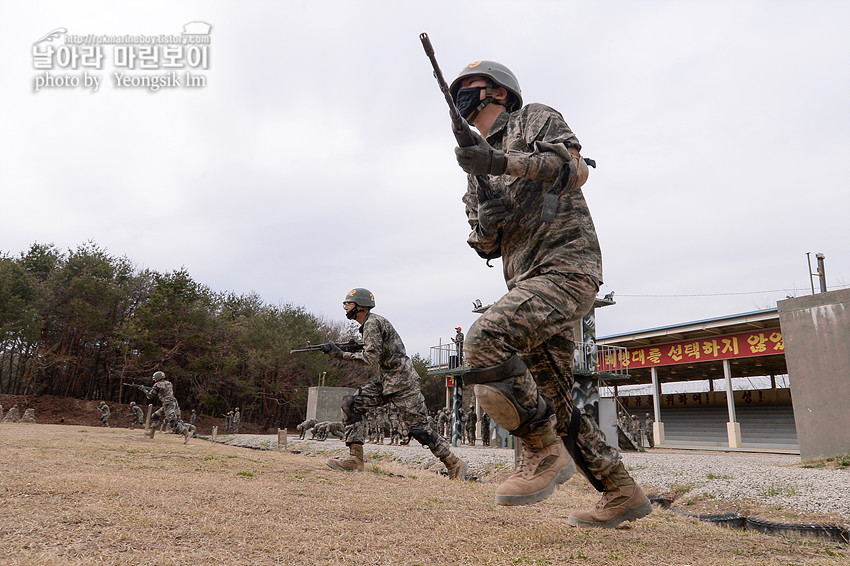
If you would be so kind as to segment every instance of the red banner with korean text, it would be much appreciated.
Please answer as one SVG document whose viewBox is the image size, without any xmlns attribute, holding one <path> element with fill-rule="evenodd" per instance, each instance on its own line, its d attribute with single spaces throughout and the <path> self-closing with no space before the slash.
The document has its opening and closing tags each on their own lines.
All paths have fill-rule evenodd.
<svg viewBox="0 0 850 566">
<path fill-rule="evenodd" d="M 600 356 L 600 363 L 635 369 L 738 358 L 743 358 L 779 354 L 784 354 L 784 343 L 780 329 L 767 329 L 764 330 L 683 341 L 666 344 L 629 348 L 623 353 L 614 353 Z M 609 355 L 613 359 L 606 359 Z"/>
</svg>

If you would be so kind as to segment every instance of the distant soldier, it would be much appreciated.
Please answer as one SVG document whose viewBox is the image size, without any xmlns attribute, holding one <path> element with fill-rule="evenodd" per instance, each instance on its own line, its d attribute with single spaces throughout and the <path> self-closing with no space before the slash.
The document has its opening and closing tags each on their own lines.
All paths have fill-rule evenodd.
<svg viewBox="0 0 850 566">
<path fill-rule="evenodd" d="M 400 419 L 398 411 L 394 405 L 390 404 L 390 409 L 389 414 L 391 445 L 398 445 L 400 440 Z"/>
<path fill-rule="evenodd" d="M 35 423 L 34 408 L 27 408 L 25 411 L 23 416 L 21 420 L 22 423 Z"/>
<path fill-rule="evenodd" d="M 374 443 L 376 434 L 375 413 L 374 409 L 370 409 L 365 412 L 366 428 L 366 441 L 369 443 Z"/>
<path fill-rule="evenodd" d="M 155 430 L 159 425 L 161 419 L 174 433 L 184 435 L 184 444 L 188 442 L 195 430 L 195 426 L 183 423 L 179 416 L 179 406 L 176 397 L 174 396 L 172 383 L 165 378 L 164 372 L 158 371 L 153 374 L 154 385 L 145 395 L 150 399 L 158 398 L 162 406 L 153 413 L 151 427 L 145 434 L 150 438 L 154 437 Z"/>
<path fill-rule="evenodd" d="M 318 422 L 316 419 L 308 419 L 297 425 L 296 430 L 299 431 L 299 439 L 304 440 L 306 436 L 306 432 L 311 429 L 313 429 Z"/>
<path fill-rule="evenodd" d="M 444 409 L 440 409 L 437 414 L 435 418 L 436 432 L 445 438 L 446 436 L 445 432 L 446 428 L 447 419 L 447 415 Z"/>
<path fill-rule="evenodd" d="M 224 416 L 226 418 L 225 433 L 226 434 L 231 434 L 232 432 L 233 420 L 233 412 L 232 410 L 227 412 Z"/>
<path fill-rule="evenodd" d="M 328 429 L 329 421 L 323 421 L 316 424 L 314 428 L 313 438 L 317 440 L 322 441 L 326 440 Z"/>
<path fill-rule="evenodd" d="M 130 403 L 130 412 L 128 416 L 130 420 L 130 428 L 134 430 L 136 423 L 144 427 L 144 416 L 143 411 L 134 401 Z"/>
<path fill-rule="evenodd" d="M 375 439 L 377 444 L 383 445 L 386 431 L 387 414 L 387 410 L 385 406 L 376 407 L 376 437 Z"/>
<path fill-rule="evenodd" d="M 3 422 L 16 423 L 20 422 L 21 417 L 20 412 L 16 404 L 9 409 L 9 410 L 3 420 Z"/>
<path fill-rule="evenodd" d="M 233 434 L 238 434 L 241 420 L 240 408 L 236 407 L 233 414 L 232 426 L 232 430 Z"/>
<path fill-rule="evenodd" d="M 646 437 L 649 448 L 654 448 L 654 444 L 653 427 L 654 421 L 650 414 L 651 413 L 646 413 L 644 422 L 645 430 Z"/>
<path fill-rule="evenodd" d="M 490 428 L 490 419 L 488 415 L 482 411 L 480 419 L 481 429 L 482 444 L 485 446 L 490 446 L 490 437 L 491 433 Z"/>
<path fill-rule="evenodd" d="M 475 446 L 476 434 L 477 417 L 474 405 L 470 403 L 466 421 L 466 429 L 467 443 L 471 446 Z"/>
<path fill-rule="evenodd" d="M 105 401 L 101 401 L 98 407 L 101 413 L 100 419 L 104 427 L 109 427 L 110 409 L 106 404 Z"/>
<path fill-rule="evenodd" d="M 335 422 L 328 422 L 326 427 L 325 438 L 330 434 L 342 440 L 346 439 L 345 438 L 345 427 L 342 422 L 337 421 Z"/>
<path fill-rule="evenodd" d="M 194 426 L 196 421 L 196 417 L 197 417 L 195 409 L 192 409 L 190 416 L 189 424 Z"/>
<path fill-rule="evenodd" d="M 461 327 L 456 327 L 456 336 L 451 340 L 455 343 L 456 349 L 457 363 L 457 367 L 463 366 L 463 351 L 464 335 L 461 330 Z"/>
</svg>

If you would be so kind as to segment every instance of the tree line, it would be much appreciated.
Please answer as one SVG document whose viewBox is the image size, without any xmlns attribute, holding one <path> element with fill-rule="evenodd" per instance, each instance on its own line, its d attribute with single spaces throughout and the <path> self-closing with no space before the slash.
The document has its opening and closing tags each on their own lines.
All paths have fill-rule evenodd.
<svg viewBox="0 0 850 566">
<path fill-rule="evenodd" d="M 185 268 L 166 273 L 136 268 L 128 258 L 114 256 L 92 241 L 65 252 L 50 244 L 35 244 L 17 256 L 0 254 L 0 393 L 37 396 L 44 395 L 126 403 L 139 397 L 125 382 L 150 385 L 153 372 L 161 369 L 173 383 L 181 408 L 194 408 L 200 414 L 219 416 L 238 406 L 244 421 L 257 423 L 268 430 L 295 426 L 306 414 L 308 387 L 318 385 L 321 376 L 327 386 L 359 386 L 371 378 L 373 369 L 334 360 L 320 353 L 295 355 L 288 353 L 309 343 L 346 340 L 356 336 L 356 323 L 331 322 L 294 305 L 266 305 L 256 293 L 238 295 L 231 292 L 217 292 L 194 280 Z M 413 358 L 430 408 L 434 409 L 445 403 L 442 381 L 426 375 L 426 361 L 414 354 Z"/>
</svg>

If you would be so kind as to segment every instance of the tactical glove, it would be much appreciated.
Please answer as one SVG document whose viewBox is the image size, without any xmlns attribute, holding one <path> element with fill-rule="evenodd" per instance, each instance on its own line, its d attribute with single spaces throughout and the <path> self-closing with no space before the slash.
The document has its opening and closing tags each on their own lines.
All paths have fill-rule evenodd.
<svg viewBox="0 0 850 566">
<path fill-rule="evenodd" d="M 498 198 L 479 203 L 478 208 L 478 223 L 479 231 L 482 236 L 491 237 L 495 237 L 499 229 L 505 225 L 508 213 L 503 200 Z"/>
<path fill-rule="evenodd" d="M 322 352 L 327 354 L 331 357 L 339 359 L 343 359 L 343 351 L 334 343 L 321 344 L 321 347 Z"/>
<path fill-rule="evenodd" d="M 501 175 L 505 172 L 507 164 L 507 155 L 503 152 L 495 149 L 479 134 L 472 132 L 476 140 L 476 145 L 465 147 L 456 147 L 455 150 L 457 160 L 462 169 L 466 172 L 473 175 Z"/>
</svg>

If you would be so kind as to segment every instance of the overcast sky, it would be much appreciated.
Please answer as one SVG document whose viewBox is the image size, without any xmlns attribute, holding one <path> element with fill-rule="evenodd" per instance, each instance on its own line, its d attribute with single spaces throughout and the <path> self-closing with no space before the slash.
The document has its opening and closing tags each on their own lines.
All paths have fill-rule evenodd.
<svg viewBox="0 0 850 566">
<path fill-rule="evenodd" d="M 218 291 L 257 292 L 269 303 L 291 303 L 332 320 L 344 320 L 341 302 L 348 289 L 361 285 L 375 292 L 378 312 L 393 321 L 411 353 L 423 354 L 475 320 L 471 301 L 495 302 L 506 290 L 499 260 L 492 270 L 466 245 L 468 226 L 461 201 L 466 177 L 455 162 L 447 109 L 417 36 L 428 31 L 448 81 L 469 62 L 490 58 L 511 67 L 519 79 L 526 102 L 542 102 L 559 109 L 597 165 L 584 189 L 602 245 L 605 279 L 600 295 L 614 291 L 617 304 L 598 312 L 599 336 L 775 307 L 777 300 L 812 293 L 805 252 L 824 252 L 829 290 L 850 287 L 850 1 L 687 1 L 369 2 L 213 1 L 196 2 L 5 2 L 0 9 L 0 185 L 1 194 L 0 251 L 18 255 L 36 241 L 68 250 L 90 240 L 144 268 L 165 272 L 185 267 L 195 280 Z M 207 82 L 204 87 L 116 87 L 115 45 L 104 45 L 100 68 L 71 64 L 46 70 L 34 68 L 33 44 L 60 27 L 69 35 L 179 35 L 190 21 L 211 24 L 207 66 L 187 69 Z M 46 72 L 50 77 L 100 75 L 98 91 L 83 86 L 34 88 Z M 127 71 L 127 75 L 167 75 L 159 68 Z M 39 45 L 61 46 L 59 36 Z"/>
</svg>

